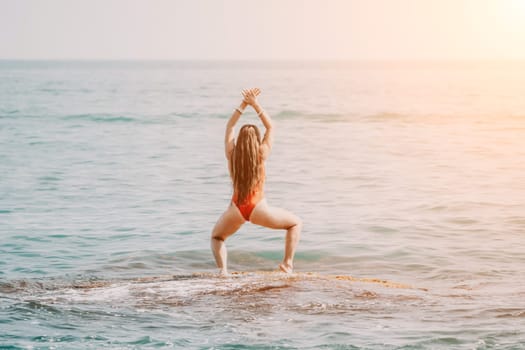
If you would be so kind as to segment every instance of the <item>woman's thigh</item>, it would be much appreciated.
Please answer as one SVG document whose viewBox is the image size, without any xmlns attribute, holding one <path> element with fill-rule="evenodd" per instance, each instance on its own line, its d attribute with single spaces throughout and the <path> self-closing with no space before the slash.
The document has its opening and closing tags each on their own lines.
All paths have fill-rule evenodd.
<svg viewBox="0 0 525 350">
<path fill-rule="evenodd" d="M 250 217 L 250 221 L 255 224 L 274 229 L 287 229 L 295 225 L 300 223 L 300 219 L 292 213 L 284 209 L 276 207 L 272 207 L 268 205 L 266 199 L 262 199 L 257 205 L 254 209 Z"/>
<path fill-rule="evenodd" d="M 218 220 L 213 229 L 212 234 L 212 238 L 216 238 L 224 240 L 238 230 L 246 220 L 242 216 L 242 215 L 238 209 L 234 204 L 230 203 L 230 205 Z"/>
</svg>

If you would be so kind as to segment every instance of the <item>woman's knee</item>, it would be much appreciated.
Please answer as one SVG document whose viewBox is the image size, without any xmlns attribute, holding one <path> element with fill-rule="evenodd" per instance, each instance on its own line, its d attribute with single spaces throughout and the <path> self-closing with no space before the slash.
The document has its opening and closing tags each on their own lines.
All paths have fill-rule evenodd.
<svg viewBox="0 0 525 350">
<path fill-rule="evenodd" d="M 219 235 L 216 235 L 212 234 L 211 239 L 214 240 L 219 241 L 223 241 L 221 242 L 225 241 L 226 237 L 223 237 Z"/>
<path fill-rule="evenodd" d="M 227 231 L 219 229 L 219 227 L 215 227 L 212 231 L 211 235 L 211 239 L 213 240 L 220 241 L 225 241 L 231 233 L 229 235 Z"/>
<path fill-rule="evenodd" d="M 221 226 L 217 225 L 212 231 L 211 236 L 212 239 L 220 241 L 224 241 L 238 230 L 242 224 L 235 224 L 233 225 L 225 226 Z"/>
<path fill-rule="evenodd" d="M 296 227 L 300 229 L 302 228 L 303 224 L 302 219 L 295 215 L 294 214 L 294 218 L 292 224 L 286 229 L 292 229 L 290 228 Z"/>
</svg>

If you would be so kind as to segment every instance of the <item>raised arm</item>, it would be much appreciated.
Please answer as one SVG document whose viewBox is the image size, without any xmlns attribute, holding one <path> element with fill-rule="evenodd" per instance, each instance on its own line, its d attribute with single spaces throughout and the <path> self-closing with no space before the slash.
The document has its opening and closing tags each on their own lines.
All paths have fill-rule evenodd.
<svg viewBox="0 0 525 350">
<path fill-rule="evenodd" d="M 264 160 L 268 157 L 272 147 L 273 141 L 273 124 L 271 118 L 265 110 L 261 106 L 255 97 L 260 93 L 260 89 L 253 89 L 246 93 L 243 92 L 243 94 L 247 103 L 252 106 L 261 120 L 266 130 L 262 142 L 261 149 Z"/>
<path fill-rule="evenodd" d="M 247 103 L 243 100 L 239 107 L 235 109 L 233 113 L 227 123 L 225 134 L 225 154 L 227 159 L 230 160 L 234 147 L 234 127 L 247 105 Z"/>
</svg>

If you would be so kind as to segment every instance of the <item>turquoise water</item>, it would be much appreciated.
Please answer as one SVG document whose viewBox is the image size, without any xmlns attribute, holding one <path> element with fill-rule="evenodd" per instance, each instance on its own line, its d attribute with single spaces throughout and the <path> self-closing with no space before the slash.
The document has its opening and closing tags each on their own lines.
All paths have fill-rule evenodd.
<svg viewBox="0 0 525 350">
<path fill-rule="evenodd" d="M 129 348 L 248 349 L 525 349 L 525 257 L 523 247 L 525 228 L 525 63 L 459 63 L 143 62 L 57 62 L 1 61 L 0 76 L 0 347 L 16 349 Z M 225 279 L 216 277 L 213 257 L 209 248 L 210 231 L 232 195 L 222 146 L 225 122 L 240 100 L 240 89 L 259 85 L 262 105 L 273 117 L 276 128 L 274 150 L 267 164 L 266 194 L 270 205 L 287 208 L 303 218 L 304 230 L 295 261 L 297 276 L 272 273 L 282 257 L 284 232 L 246 225 L 227 241 L 230 271 L 238 272 Z M 254 112 L 244 114 L 240 123 L 259 123 Z"/>
</svg>

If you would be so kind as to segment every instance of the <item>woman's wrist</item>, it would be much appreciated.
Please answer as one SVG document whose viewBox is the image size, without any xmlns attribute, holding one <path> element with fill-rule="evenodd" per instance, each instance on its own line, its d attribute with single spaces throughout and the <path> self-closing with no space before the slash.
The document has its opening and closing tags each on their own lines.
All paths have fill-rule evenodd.
<svg viewBox="0 0 525 350">
<path fill-rule="evenodd" d="M 262 109 L 261 104 L 260 106 L 258 102 L 254 102 L 256 103 L 252 104 L 252 106 L 257 113 L 259 113 Z"/>
<path fill-rule="evenodd" d="M 244 101 L 242 101 L 238 108 L 235 109 L 237 110 L 241 113 L 244 112 L 245 109 L 247 105 L 248 104 Z"/>
</svg>

